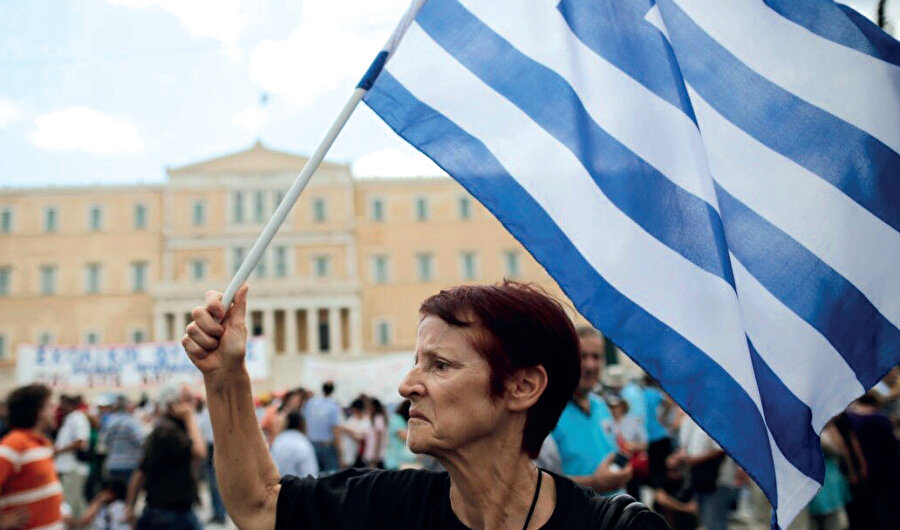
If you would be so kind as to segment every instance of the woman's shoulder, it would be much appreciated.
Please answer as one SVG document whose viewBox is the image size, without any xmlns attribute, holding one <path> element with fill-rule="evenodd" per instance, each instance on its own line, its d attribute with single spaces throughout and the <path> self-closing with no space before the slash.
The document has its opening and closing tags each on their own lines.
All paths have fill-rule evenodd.
<svg viewBox="0 0 900 530">
<path fill-rule="evenodd" d="M 310 477 L 302 478 L 287 476 L 282 478 L 282 488 L 340 492 L 345 498 L 357 495 L 376 495 L 383 493 L 395 496 L 402 492 L 418 492 L 419 495 L 432 493 L 436 490 L 447 490 L 449 486 L 449 475 L 445 472 L 435 472 L 415 469 L 399 470 L 386 470 L 366 468 L 351 468 L 317 478 Z"/>
<path fill-rule="evenodd" d="M 607 497 L 598 495 L 591 490 L 577 484 L 568 478 L 551 473 L 556 483 L 557 497 L 557 505 L 547 528 L 578 528 L 602 530 L 665 530 L 669 527 L 660 515 L 650 510 L 647 506 L 624 494 Z"/>
</svg>

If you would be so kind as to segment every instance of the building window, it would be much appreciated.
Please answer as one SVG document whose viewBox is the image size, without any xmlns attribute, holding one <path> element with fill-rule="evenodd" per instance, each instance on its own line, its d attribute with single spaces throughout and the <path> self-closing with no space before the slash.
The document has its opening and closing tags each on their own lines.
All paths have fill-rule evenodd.
<svg viewBox="0 0 900 530">
<path fill-rule="evenodd" d="M 375 326 L 375 341 L 377 345 L 382 347 L 391 345 L 392 341 L 392 329 L 389 321 L 383 320 L 377 320 Z"/>
<path fill-rule="evenodd" d="M 313 221 L 317 223 L 322 223 L 326 221 L 327 215 L 326 206 L 326 202 L 324 198 L 314 198 L 312 203 L 313 207 Z"/>
<path fill-rule="evenodd" d="M 330 276 L 331 270 L 331 257 L 326 255 L 313 256 L 313 275 L 317 278 L 326 278 Z"/>
<path fill-rule="evenodd" d="M 380 198 L 374 198 L 370 201 L 369 208 L 370 220 L 374 222 L 383 222 L 385 217 L 385 208 L 384 199 Z"/>
<path fill-rule="evenodd" d="M 6 336 L 0 333 L 0 361 L 7 359 L 8 354 L 7 349 L 8 351 L 8 342 Z"/>
<path fill-rule="evenodd" d="M 458 203 L 459 217 L 464 220 L 471 218 L 471 202 L 470 198 L 466 196 L 459 197 Z"/>
<path fill-rule="evenodd" d="M 505 276 L 509 278 L 515 278 L 519 277 L 521 273 L 520 260 L 520 253 L 515 250 L 508 250 L 504 252 Z"/>
<path fill-rule="evenodd" d="M 193 226 L 204 226 L 206 219 L 206 211 L 205 202 L 201 200 L 198 200 L 193 203 L 192 210 L 192 222 Z"/>
<path fill-rule="evenodd" d="M 265 195 L 264 191 L 257 190 L 254 195 L 254 219 L 256 223 L 261 223 L 265 221 L 266 210 L 265 205 Z"/>
<path fill-rule="evenodd" d="M 88 294 L 96 294 L 100 292 L 101 288 L 101 265 L 97 263 L 90 263 L 86 265 L 85 272 L 85 292 Z"/>
<path fill-rule="evenodd" d="M 465 252 L 462 252 L 460 256 L 461 260 L 461 272 L 463 280 L 476 280 L 477 276 L 477 257 L 475 252 L 469 251 Z"/>
<path fill-rule="evenodd" d="M 11 293 L 11 268 L 7 266 L 8 267 L 0 267 L 0 296 L 9 296 Z"/>
<path fill-rule="evenodd" d="M 94 330 L 90 330 L 85 332 L 84 339 L 84 344 L 89 345 L 96 345 L 100 343 L 100 335 L 98 331 Z"/>
<path fill-rule="evenodd" d="M 45 265 L 40 267 L 40 291 L 42 295 L 52 295 L 56 293 L 57 283 L 57 267 L 54 265 Z"/>
<path fill-rule="evenodd" d="M 206 279 L 207 274 L 207 261 L 203 259 L 196 259 L 191 261 L 191 279 L 197 281 Z"/>
<path fill-rule="evenodd" d="M 134 204 L 134 225 L 135 229 L 145 229 L 147 224 L 147 208 L 145 204 L 141 203 Z"/>
<path fill-rule="evenodd" d="M 422 282 L 428 282 L 433 280 L 433 263 L 434 259 L 433 254 L 429 252 L 419 253 L 416 256 L 418 280 Z"/>
<path fill-rule="evenodd" d="M 232 275 L 236 274 L 241 266 L 244 260 L 245 254 L 245 249 L 242 247 L 236 247 L 232 249 Z"/>
<path fill-rule="evenodd" d="M 244 194 L 240 191 L 235 191 L 232 196 L 232 223 L 239 224 L 244 222 Z"/>
<path fill-rule="evenodd" d="M 52 334 L 48 332 L 40 332 L 37 339 L 38 346 L 48 346 L 54 344 L 54 339 Z"/>
<path fill-rule="evenodd" d="M 372 259 L 372 277 L 374 282 L 380 284 L 386 284 L 389 280 L 389 260 L 387 255 L 375 255 Z"/>
<path fill-rule="evenodd" d="M 427 221 L 429 218 L 429 205 L 427 197 L 417 197 L 415 200 L 415 216 L 417 221 Z"/>
<path fill-rule="evenodd" d="M 148 266 L 147 262 L 131 262 L 132 292 L 136 293 L 145 292 L 147 288 L 147 270 Z"/>
<path fill-rule="evenodd" d="M 147 336 L 144 330 L 140 328 L 137 328 L 132 330 L 130 337 L 131 342 L 136 344 L 138 343 L 142 343 L 146 341 Z"/>
<path fill-rule="evenodd" d="M 11 233 L 13 228 L 13 213 L 11 208 L 5 208 L 0 211 L 0 232 L 5 233 Z"/>
<path fill-rule="evenodd" d="M 89 208 L 88 219 L 89 231 L 100 231 L 102 228 L 102 207 L 94 205 Z"/>
<path fill-rule="evenodd" d="M 58 211 L 56 207 L 47 207 L 44 211 L 44 232 L 56 232 L 58 228 Z"/>
<path fill-rule="evenodd" d="M 281 278 L 287 277 L 288 268 L 287 259 L 287 248 L 283 246 L 274 247 L 274 259 L 275 263 L 274 265 L 275 269 L 274 273 L 276 277 Z"/>
</svg>

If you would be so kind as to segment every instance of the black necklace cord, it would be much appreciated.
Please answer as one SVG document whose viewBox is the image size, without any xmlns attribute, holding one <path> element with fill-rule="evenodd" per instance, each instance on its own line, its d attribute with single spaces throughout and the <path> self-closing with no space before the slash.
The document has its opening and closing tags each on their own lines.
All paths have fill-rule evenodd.
<svg viewBox="0 0 900 530">
<path fill-rule="evenodd" d="M 536 488 L 532 502 L 526 518 L 523 530 L 527 530 L 529 524 L 534 512 L 539 496 L 541 485 L 543 472 L 538 468 L 538 476 Z"/>
</svg>

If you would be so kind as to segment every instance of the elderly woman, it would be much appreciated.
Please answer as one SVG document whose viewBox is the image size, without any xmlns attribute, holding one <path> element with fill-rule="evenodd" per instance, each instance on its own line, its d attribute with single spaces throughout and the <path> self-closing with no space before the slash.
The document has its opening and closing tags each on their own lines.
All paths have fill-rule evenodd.
<svg viewBox="0 0 900 530">
<path fill-rule="evenodd" d="M 413 452 L 431 454 L 448 470 L 440 473 L 417 470 L 388 471 L 352 468 L 324 478 L 280 477 L 267 451 L 254 417 L 249 376 L 243 364 L 247 335 L 245 325 L 247 286 L 241 287 L 227 313 L 217 292 L 207 293 L 206 307 L 196 307 L 182 345 L 204 376 L 216 444 L 216 468 L 224 501 L 235 524 L 244 529 L 296 528 L 499 529 L 646 529 L 667 528 L 661 517 L 626 496 L 601 498 L 565 478 L 536 468 L 532 461 L 578 384 L 580 367 L 578 339 L 572 325 L 559 303 L 529 286 L 510 282 L 495 286 L 466 286 L 443 291 L 422 303 L 413 366 L 400 385 L 400 395 L 412 401 L 407 442 Z"/>
</svg>

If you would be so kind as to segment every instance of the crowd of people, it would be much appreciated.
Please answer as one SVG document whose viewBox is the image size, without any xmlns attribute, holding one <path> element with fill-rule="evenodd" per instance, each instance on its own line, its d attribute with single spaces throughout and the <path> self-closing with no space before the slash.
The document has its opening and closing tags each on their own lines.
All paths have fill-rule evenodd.
<svg viewBox="0 0 900 530">
<path fill-rule="evenodd" d="M 48 387 L 32 384 L 11 392 L 0 413 L 0 530 L 20 528 L 202 528 L 196 512 L 202 478 L 208 491 L 209 524 L 224 524 L 228 517 L 216 484 L 212 427 L 203 398 L 186 385 L 165 385 L 155 399 L 132 403 L 124 396 L 102 396 L 88 405 L 80 396 L 62 395 L 55 399 Z M 604 496 L 626 491 L 662 514 L 673 529 L 724 529 L 736 524 L 764 528 L 768 525 L 770 509 L 761 491 L 709 436 L 647 376 L 640 380 L 617 365 L 604 366 L 603 341 L 594 330 L 580 329 L 582 371 L 577 390 L 535 460 L 540 468 L 568 477 Z M 259 425 L 280 475 L 322 476 L 349 468 L 403 469 L 408 468 L 441 469 L 436 459 L 411 453 L 406 444 L 409 400 L 385 406 L 377 397 L 362 395 L 343 405 L 334 398 L 335 382 L 327 381 L 319 394 L 304 388 L 259 395 L 255 404 Z M 826 464 L 825 485 L 791 527 L 796 529 L 887 528 L 898 524 L 900 491 L 900 366 L 828 424 L 821 435 Z"/>
</svg>

